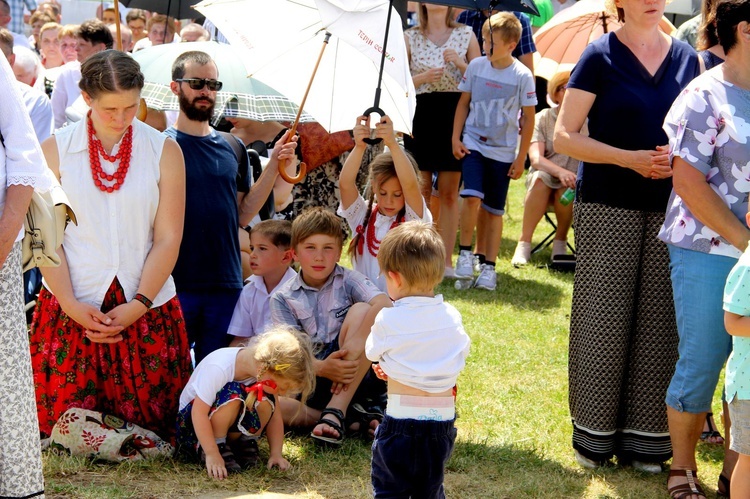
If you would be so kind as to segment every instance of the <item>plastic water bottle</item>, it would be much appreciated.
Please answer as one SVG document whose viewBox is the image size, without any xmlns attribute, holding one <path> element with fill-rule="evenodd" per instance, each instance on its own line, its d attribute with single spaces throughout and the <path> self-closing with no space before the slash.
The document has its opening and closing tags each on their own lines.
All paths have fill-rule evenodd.
<svg viewBox="0 0 750 499">
<path fill-rule="evenodd" d="M 561 196 L 559 202 L 564 206 L 566 206 L 570 204 L 574 200 L 575 196 L 575 190 L 571 188 L 567 188 Z"/>
<path fill-rule="evenodd" d="M 473 286 L 474 280 L 472 279 L 457 279 L 454 284 L 454 288 L 457 290 L 465 290 L 470 288 Z"/>
</svg>

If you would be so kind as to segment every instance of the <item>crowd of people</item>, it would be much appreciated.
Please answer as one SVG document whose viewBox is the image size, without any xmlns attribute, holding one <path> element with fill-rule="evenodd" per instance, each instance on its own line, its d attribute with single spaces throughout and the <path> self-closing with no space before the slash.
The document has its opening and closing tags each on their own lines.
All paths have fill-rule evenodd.
<svg viewBox="0 0 750 499">
<path fill-rule="evenodd" d="M 658 474 L 671 457 L 667 487 L 670 498 L 706 498 L 697 477 L 696 446 L 699 439 L 726 446 L 719 494 L 750 497 L 750 392 L 746 390 L 750 301 L 744 288 L 748 270 L 750 128 L 745 119 L 750 93 L 750 1 L 705 0 L 695 48 L 659 29 L 665 1 L 607 0 L 624 26 L 589 43 L 573 70 L 554 74 L 539 97 L 533 69 L 533 32 L 573 1 L 540 0 L 538 16 L 506 12 L 458 11 L 445 5 L 417 4 L 415 25 L 404 32 L 417 101 L 412 135 L 401 137 L 389 117 L 352 116 L 352 133 L 333 134 L 311 127 L 291 136 L 286 124 L 226 117 L 224 130 L 215 127 L 216 94 L 222 87 L 220 68 L 208 54 L 188 48 L 171 63 L 171 90 L 181 109 L 172 116 L 142 110 L 143 73 L 130 53 L 162 44 L 210 40 L 216 28 L 130 8 L 122 21 L 110 7 L 77 25 L 63 25 L 59 3 L 0 0 L 0 82 L 8 91 L 0 116 L 0 319 L 7 360 L 0 383 L 1 496 L 38 497 L 44 493 L 38 438 L 49 439 L 69 408 L 95 410 L 154 431 L 185 458 L 202 462 L 211 478 L 221 479 L 259 463 L 258 439 L 265 433 L 269 446 L 268 467 L 289 468 L 282 451 L 285 427 L 305 428 L 316 443 L 336 447 L 353 435 L 374 442 L 371 477 L 375 497 L 444 496 L 443 475 L 455 441 L 456 382 L 471 348 L 459 313 L 434 290 L 445 279 L 459 279 L 478 289 L 495 292 L 508 184 L 526 174 L 523 226 L 511 264 L 528 265 L 534 229 L 549 208 L 558 220 L 551 254 L 566 254 L 571 224 L 575 230 L 576 262 L 569 342 L 569 399 L 574 457 L 586 469 L 615 464 Z M 32 193 L 60 183 L 79 222 L 66 228 L 59 267 L 39 268 L 44 279 L 27 334 L 22 295 L 20 228 Z M 723 414 L 725 439 L 715 430 L 711 403 L 724 363 L 727 367 Z M 302 184 L 287 184 L 279 170 L 294 171 L 301 158 L 314 168 Z M 352 269 L 338 264 L 348 238 Z M 573 206 L 564 201 L 568 191 L 576 191 Z M 536 113 L 541 99 L 553 106 Z"/>
</svg>

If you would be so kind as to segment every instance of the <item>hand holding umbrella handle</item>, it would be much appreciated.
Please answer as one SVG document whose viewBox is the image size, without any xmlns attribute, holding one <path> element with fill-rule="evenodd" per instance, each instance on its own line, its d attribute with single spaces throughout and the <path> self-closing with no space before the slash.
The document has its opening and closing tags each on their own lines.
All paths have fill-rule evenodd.
<svg viewBox="0 0 750 499">
<path fill-rule="evenodd" d="M 287 183 L 296 184 L 302 181 L 305 177 L 307 170 L 306 163 L 300 161 L 299 170 L 296 176 L 292 177 L 286 172 L 287 160 L 279 160 L 278 165 L 278 173 Z M 290 139 L 296 134 L 299 117 L 298 113 L 297 120 L 293 124 L 291 129 L 288 131 Z M 300 114 L 302 108 L 300 106 Z"/>
<path fill-rule="evenodd" d="M 362 116 L 369 116 L 373 113 L 375 113 L 382 117 L 385 116 L 385 112 L 381 108 L 374 106 L 369 108 L 363 112 Z M 383 140 L 380 138 L 364 138 L 363 141 L 370 145 L 374 145 L 379 143 Z"/>
<path fill-rule="evenodd" d="M 287 165 L 285 160 L 280 160 L 278 168 L 279 168 L 279 175 L 287 182 L 291 184 L 296 184 L 302 181 L 305 177 L 307 169 L 306 163 L 300 161 L 299 167 L 299 171 L 297 175 L 293 177 L 289 176 L 286 171 L 286 167 Z"/>
</svg>

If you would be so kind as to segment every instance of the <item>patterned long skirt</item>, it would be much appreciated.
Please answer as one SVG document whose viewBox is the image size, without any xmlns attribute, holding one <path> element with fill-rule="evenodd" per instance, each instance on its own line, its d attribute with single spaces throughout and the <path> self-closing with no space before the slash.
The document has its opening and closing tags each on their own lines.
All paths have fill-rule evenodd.
<svg viewBox="0 0 750 499">
<path fill-rule="evenodd" d="M 123 340 L 113 344 L 92 343 L 85 335 L 83 327 L 63 312 L 55 296 L 43 288 L 31 326 L 31 351 L 40 431 L 47 436 L 57 420 L 69 407 L 79 407 L 111 414 L 151 430 L 172 443 L 180 394 L 192 372 L 187 334 L 181 308 L 176 296 L 158 308 L 153 308 L 122 332 Z M 101 308 L 104 313 L 127 301 L 116 278 L 108 289 Z"/>
<path fill-rule="evenodd" d="M 645 462 L 663 462 L 672 456 L 666 412 L 665 395 L 676 365 L 678 340 L 669 271 L 669 258 L 666 245 L 656 238 L 664 218 L 664 214 L 619 209 L 592 203 L 575 203 L 574 216 L 577 257 L 571 317 L 569 352 L 569 403 L 573 425 L 573 447 L 589 460 L 604 461 L 615 455 L 624 463 L 634 459 Z"/>
<path fill-rule="evenodd" d="M 0 272 L 0 497 L 44 497 L 44 484 L 42 469 L 40 444 L 34 398 L 34 389 L 28 339 L 24 309 L 20 243 L 15 243 Z"/>
</svg>

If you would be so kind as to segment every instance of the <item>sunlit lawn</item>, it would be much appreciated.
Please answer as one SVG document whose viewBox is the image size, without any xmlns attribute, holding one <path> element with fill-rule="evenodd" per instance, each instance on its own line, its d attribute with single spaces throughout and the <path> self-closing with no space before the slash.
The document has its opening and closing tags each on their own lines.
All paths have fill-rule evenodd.
<svg viewBox="0 0 750 499">
<path fill-rule="evenodd" d="M 573 459 L 567 398 L 567 338 L 573 275 L 554 272 L 545 267 L 550 249 L 535 255 L 533 264 L 520 270 L 509 265 L 520 228 L 523 179 L 512 184 L 501 257 L 498 263 L 498 289 L 495 293 L 479 290 L 455 291 L 450 281 L 438 289 L 463 315 L 465 327 L 472 339 L 472 351 L 459 383 L 458 408 L 458 441 L 447 471 L 446 491 L 449 498 L 666 498 L 666 472 L 653 477 L 627 468 L 609 468 L 593 472 L 578 467 Z M 293 470 L 286 473 L 259 468 L 220 482 L 209 480 L 201 467 L 168 460 L 144 463 L 100 464 L 74 458 L 61 458 L 45 453 L 45 472 L 48 497 L 114 498 L 237 497 L 246 494 L 279 493 L 305 497 L 359 498 L 369 496 L 369 445 L 358 440 L 348 439 L 340 450 L 321 450 L 304 436 L 290 436 L 285 445 L 285 453 L 293 463 Z M 713 498 L 723 452 L 717 446 L 699 446 L 700 475 L 709 494 Z M 537 229 L 535 240 L 540 240 L 551 228 L 543 221 Z"/>
</svg>

